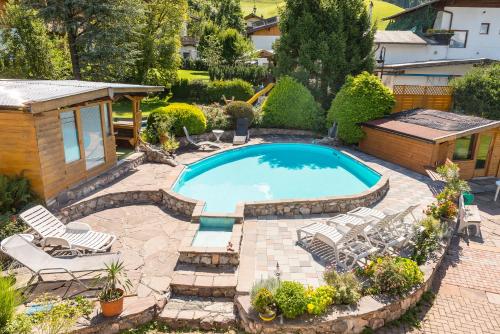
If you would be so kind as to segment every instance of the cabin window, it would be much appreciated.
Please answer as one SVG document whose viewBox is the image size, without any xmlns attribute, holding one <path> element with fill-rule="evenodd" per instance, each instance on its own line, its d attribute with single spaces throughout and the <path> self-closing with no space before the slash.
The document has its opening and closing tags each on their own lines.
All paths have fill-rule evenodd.
<svg viewBox="0 0 500 334">
<path fill-rule="evenodd" d="M 455 29 L 454 34 L 451 38 L 449 46 L 451 48 L 466 48 L 468 31 L 464 30 L 456 30 Z"/>
<path fill-rule="evenodd" d="M 80 148 L 78 140 L 78 131 L 76 126 L 75 111 L 69 111 L 65 112 L 60 112 L 60 119 L 63 138 L 64 151 L 65 155 L 65 162 L 70 163 L 75 161 L 80 160 L 81 156 Z"/>
<path fill-rule="evenodd" d="M 489 151 L 491 143 L 493 139 L 491 135 L 481 135 L 480 138 L 476 155 L 476 163 L 475 168 L 478 169 L 482 169 L 486 168 Z"/>
<path fill-rule="evenodd" d="M 489 34 L 489 32 L 490 24 L 488 23 L 481 23 L 480 30 L 480 34 L 487 34 L 485 35 Z"/>
<path fill-rule="evenodd" d="M 100 165 L 104 163 L 105 161 L 103 137 L 101 122 L 101 117 L 99 105 L 83 108 L 80 109 L 80 115 L 82 123 L 82 127 L 83 135 L 82 133 L 85 154 L 86 168 L 88 170 Z"/>
<path fill-rule="evenodd" d="M 453 160 L 471 160 L 473 156 L 473 155 L 475 136 L 471 135 L 467 136 L 456 139 L 455 148 L 453 158 Z"/>
<path fill-rule="evenodd" d="M 105 125 L 104 123 L 105 128 L 106 136 L 110 136 L 111 134 L 110 118 L 109 114 L 108 103 L 105 103 L 101 106 L 103 106 L 104 119 Z"/>
</svg>

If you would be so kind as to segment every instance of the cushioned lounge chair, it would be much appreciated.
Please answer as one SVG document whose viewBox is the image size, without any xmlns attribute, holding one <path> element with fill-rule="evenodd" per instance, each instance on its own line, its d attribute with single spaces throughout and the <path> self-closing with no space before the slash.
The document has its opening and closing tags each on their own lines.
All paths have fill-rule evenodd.
<svg viewBox="0 0 500 334">
<path fill-rule="evenodd" d="M 85 250 L 93 252 L 102 252 L 108 250 L 117 238 L 112 234 L 94 231 L 93 232 L 88 224 L 77 222 L 71 222 L 66 225 L 40 204 L 21 213 L 19 217 L 37 233 L 42 239 L 42 246 L 60 246 L 65 248 Z"/>
<path fill-rule="evenodd" d="M 220 149 L 223 147 L 219 144 L 214 142 L 208 141 L 195 142 L 190 136 L 188 131 L 186 127 L 182 127 L 185 134 L 187 141 L 193 146 L 199 149 L 206 150 L 206 149 L 210 149 L 214 150 L 215 149 Z"/>
<path fill-rule="evenodd" d="M 49 255 L 19 235 L 15 235 L 8 238 L 1 246 L 1 251 L 30 270 L 32 272 L 32 276 L 27 284 L 29 286 L 37 277 L 43 282 L 42 275 L 49 274 L 58 274 L 65 273 L 71 276 L 73 280 L 77 281 L 85 287 L 90 288 L 85 284 L 74 274 L 81 273 L 89 273 L 106 270 L 106 266 L 112 263 L 121 260 L 119 254 L 110 254 L 112 253 L 83 255 L 74 250 L 64 250 L 64 254 L 70 253 L 70 256 L 66 255 L 61 257 Z"/>
<path fill-rule="evenodd" d="M 238 118 L 237 121 L 236 128 L 233 140 L 233 144 L 236 145 L 241 145 L 246 143 L 249 139 L 249 120 L 246 118 Z"/>
</svg>

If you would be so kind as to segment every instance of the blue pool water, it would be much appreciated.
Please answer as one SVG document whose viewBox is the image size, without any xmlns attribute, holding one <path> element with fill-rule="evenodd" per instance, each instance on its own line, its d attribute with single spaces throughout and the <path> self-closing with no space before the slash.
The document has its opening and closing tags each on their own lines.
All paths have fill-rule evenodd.
<svg viewBox="0 0 500 334">
<path fill-rule="evenodd" d="M 293 143 L 281 143 L 277 144 L 265 144 L 249 146 L 224 152 L 188 165 L 182 173 L 174 186 L 174 191 L 191 198 L 206 201 L 205 212 L 233 212 L 237 203 L 242 202 L 285 199 L 303 199 L 327 196 L 350 195 L 365 191 L 377 183 L 381 176 L 365 165 L 332 148 L 318 145 Z"/>
<path fill-rule="evenodd" d="M 230 218 L 200 217 L 200 226 L 192 242 L 192 246 L 199 247 L 226 247 L 231 239 L 232 232 L 232 228 L 234 223 L 234 218 Z"/>
</svg>

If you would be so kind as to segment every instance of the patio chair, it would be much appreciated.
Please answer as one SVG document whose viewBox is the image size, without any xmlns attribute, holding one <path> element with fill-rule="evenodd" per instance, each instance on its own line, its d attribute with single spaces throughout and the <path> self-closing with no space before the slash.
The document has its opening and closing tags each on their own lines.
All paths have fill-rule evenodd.
<svg viewBox="0 0 500 334">
<path fill-rule="evenodd" d="M 461 233 L 464 231 L 468 234 L 468 226 L 475 226 L 475 236 L 480 236 L 481 234 L 480 225 L 481 227 L 481 218 L 478 207 L 475 205 L 465 205 L 462 193 L 459 198 L 459 210 L 458 219 L 459 221 L 458 232 Z"/>
<path fill-rule="evenodd" d="M 4 253 L 30 270 L 32 275 L 26 286 L 29 286 L 37 278 L 43 281 L 42 275 L 51 274 L 58 274 L 65 273 L 71 276 L 71 278 L 87 288 L 91 288 L 84 283 L 74 274 L 83 273 L 89 274 L 95 272 L 106 270 L 106 266 L 121 259 L 119 255 L 110 253 L 104 254 L 95 254 L 81 255 L 75 250 L 64 250 L 65 256 L 57 256 L 58 252 L 55 252 L 56 256 L 51 256 L 22 237 L 18 235 L 14 235 L 5 242 L 1 244 L 0 250 Z"/>
<path fill-rule="evenodd" d="M 340 225 L 335 227 L 322 223 L 315 223 L 302 227 L 297 230 L 298 243 L 302 245 L 307 249 L 311 251 L 314 244 L 319 242 L 332 248 L 336 262 L 340 266 L 346 269 L 350 269 L 358 262 L 377 252 L 377 248 L 372 246 L 368 240 L 360 241 L 358 237 L 363 235 L 363 230 L 371 223 L 367 222 L 351 227 Z M 345 261 L 341 263 L 340 258 L 341 254 L 345 256 Z M 348 258 L 352 258 L 352 262 L 348 265 Z"/>
<path fill-rule="evenodd" d="M 249 122 L 248 118 L 238 118 L 236 124 L 236 128 L 233 140 L 233 145 L 241 145 L 246 143 L 249 139 L 250 134 L 249 133 Z"/>
<path fill-rule="evenodd" d="M 89 225 L 81 222 L 71 222 L 66 225 L 44 207 L 40 205 L 38 205 L 21 213 L 19 217 L 37 233 L 42 238 L 41 242 L 42 246 L 59 246 L 71 249 L 76 249 L 85 250 L 93 252 L 103 252 L 110 248 L 112 244 L 117 240 L 115 235 L 102 232 L 92 231 Z"/>
<path fill-rule="evenodd" d="M 214 142 L 208 141 L 195 142 L 190 136 L 188 131 L 186 127 L 184 125 L 183 130 L 185 134 L 186 138 L 186 139 L 191 145 L 199 149 L 205 150 L 208 149 L 213 149 L 211 150 L 218 149 L 222 149 L 222 146 L 219 144 Z"/>
<path fill-rule="evenodd" d="M 352 210 L 346 213 L 349 215 L 355 216 L 360 218 L 364 218 L 373 217 L 379 219 L 383 219 L 386 215 L 384 212 L 374 209 L 366 207 L 359 207 L 357 208 Z"/>
</svg>

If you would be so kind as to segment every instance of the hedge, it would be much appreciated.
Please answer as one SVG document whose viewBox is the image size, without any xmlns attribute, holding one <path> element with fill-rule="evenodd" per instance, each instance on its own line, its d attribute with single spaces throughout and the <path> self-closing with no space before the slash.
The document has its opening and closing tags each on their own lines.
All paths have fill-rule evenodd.
<svg viewBox="0 0 500 334">
<path fill-rule="evenodd" d="M 207 121 L 205 116 L 201 109 L 196 106 L 184 103 L 173 103 L 165 107 L 158 108 L 152 111 L 148 117 L 147 124 L 146 133 L 153 135 L 153 141 L 154 139 L 154 134 L 159 135 L 156 131 L 159 121 L 166 120 L 170 123 L 170 131 L 177 136 L 184 136 L 183 127 L 185 126 L 188 130 L 190 134 L 194 135 L 204 133 L 207 125 Z"/>
<path fill-rule="evenodd" d="M 211 80 L 222 80 L 241 79 L 251 83 L 256 86 L 261 84 L 267 79 L 270 74 L 270 69 L 262 66 L 252 65 L 221 65 L 209 68 L 208 72 Z"/>
<path fill-rule="evenodd" d="M 235 100 L 248 100 L 253 96 L 254 90 L 251 84 L 241 79 L 226 81 L 214 81 L 208 82 L 196 80 L 191 81 L 184 79 L 182 79 L 172 86 L 171 90 L 174 98 L 179 99 L 188 99 L 194 102 L 203 103 L 221 102 L 224 95 L 227 99 L 235 98 Z"/>
<path fill-rule="evenodd" d="M 379 78 L 367 72 L 364 72 L 355 77 L 349 76 L 333 101 L 327 116 L 327 127 L 331 127 L 335 121 L 338 125 L 338 137 L 346 143 L 351 144 L 356 144 L 364 137 L 364 133 L 358 123 L 380 118 L 386 115 L 390 114 L 395 102 L 393 94 L 387 87 L 383 85 Z"/>
<path fill-rule="evenodd" d="M 478 67 L 473 69 L 462 77 L 452 80 L 450 84 L 454 89 L 454 107 L 455 111 L 467 114 L 495 120 L 500 120 L 500 64 L 494 64 L 489 66 Z"/>
<path fill-rule="evenodd" d="M 265 101 L 262 108 L 262 122 L 261 126 L 266 127 L 284 128 L 310 130 L 321 130 L 324 126 L 324 114 L 323 112 L 308 89 L 300 83 L 291 77 L 285 76 L 280 79 Z"/>
</svg>

